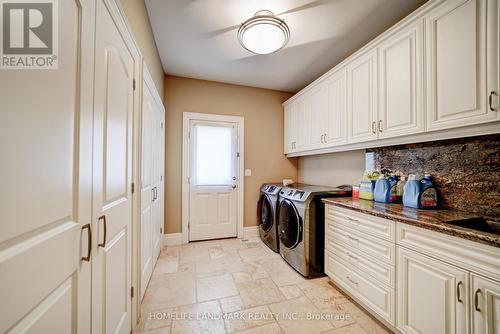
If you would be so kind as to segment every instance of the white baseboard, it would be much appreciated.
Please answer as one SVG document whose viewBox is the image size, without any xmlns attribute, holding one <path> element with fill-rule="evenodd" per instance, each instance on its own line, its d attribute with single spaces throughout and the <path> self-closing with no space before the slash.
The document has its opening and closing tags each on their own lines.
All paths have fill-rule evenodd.
<svg viewBox="0 0 500 334">
<path fill-rule="evenodd" d="M 163 246 L 167 246 L 180 245 L 182 244 L 182 233 L 169 233 L 163 235 Z"/>
<path fill-rule="evenodd" d="M 259 236 L 259 233 L 258 226 L 252 226 L 248 227 L 244 227 L 243 236 L 243 238 L 247 239 L 250 238 L 254 238 Z"/>
</svg>

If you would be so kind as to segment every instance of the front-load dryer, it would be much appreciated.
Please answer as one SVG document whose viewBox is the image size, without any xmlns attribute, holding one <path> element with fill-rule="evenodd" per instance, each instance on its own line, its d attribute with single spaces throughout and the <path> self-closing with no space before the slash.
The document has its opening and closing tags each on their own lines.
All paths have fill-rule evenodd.
<svg viewBox="0 0 500 334">
<path fill-rule="evenodd" d="M 279 245 L 279 251 L 284 260 L 298 272 L 304 276 L 309 278 L 324 275 L 324 250 L 325 228 L 325 208 L 322 198 L 350 196 L 352 190 L 348 187 L 337 188 L 333 187 L 314 186 L 301 184 L 295 184 L 288 187 L 283 187 L 280 192 L 278 211 Z"/>
<path fill-rule="evenodd" d="M 281 184 L 268 184 L 270 183 L 261 185 L 260 197 L 257 206 L 257 211 L 259 227 L 259 235 L 263 242 L 270 248 L 276 252 L 279 252 L 279 247 L 277 223 L 277 216 L 278 198 L 281 188 Z"/>
</svg>

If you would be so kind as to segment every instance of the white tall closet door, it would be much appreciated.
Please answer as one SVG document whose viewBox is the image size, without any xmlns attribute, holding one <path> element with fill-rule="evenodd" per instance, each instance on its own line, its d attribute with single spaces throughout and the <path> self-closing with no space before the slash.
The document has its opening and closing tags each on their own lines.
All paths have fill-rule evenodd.
<svg viewBox="0 0 500 334">
<path fill-rule="evenodd" d="M 0 154 L 2 158 L 0 177 L 0 294 L 1 298 L 0 333 L 22 332 L 43 333 L 90 333 L 90 263 L 80 259 L 87 254 L 87 231 L 81 228 L 91 222 L 92 101 L 93 45 L 94 9 L 92 1 L 57 1 L 59 15 L 58 26 L 59 36 L 59 68 L 55 70 L 5 70 L 0 73 L 1 106 L 0 119 Z"/>
<path fill-rule="evenodd" d="M 116 24 L 123 25 L 111 11 L 117 10 L 106 0 L 98 0 L 96 10 L 95 90 L 94 123 L 94 171 L 93 175 L 94 185 L 94 245 L 95 255 L 92 269 L 92 315 L 93 333 L 104 333 L 129 334 L 131 330 L 131 278 L 132 200 L 131 186 L 132 180 L 132 131 L 134 100 L 133 84 L 135 63 L 133 51 L 128 48 L 123 36 Z"/>
<path fill-rule="evenodd" d="M 164 112 L 161 104 L 155 103 L 154 113 L 153 134 L 153 180 L 153 185 L 155 188 L 155 199 L 153 203 L 153 227 L 152 234 L 153 250 L 152 250 L 154 261 L 158 258 L 161 248 L 161 232 L 163 229 L 163 198 L 162 194 L 163 174 L 163 132 Z"/>
<path fill-rule="evenodd" d="M 150 91 L 145 84 L 143 90 L 141 142 L 141 148 L 142 152 L 141 159 L 141 220 L 140 224 L 141 242 L 141 257 L 141 298 L 143 297 L 153 269 L 153 204 L 154 195 L 153 178 L 153 123 L 155 114 L 154 109 L 154 102 Z"/>
</svg>

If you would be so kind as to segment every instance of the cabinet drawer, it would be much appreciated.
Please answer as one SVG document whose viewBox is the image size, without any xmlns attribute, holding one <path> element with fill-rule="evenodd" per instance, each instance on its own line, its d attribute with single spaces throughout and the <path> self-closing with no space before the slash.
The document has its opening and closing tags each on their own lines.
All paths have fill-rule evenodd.
<svg viewBox="0 0 500 334">
<path fill-rule="evenodd" d="M 343 225 L 368 234 L 374 236 L 393 242 L 395 242 L 395 223 L 389 220 L 361 213 L 351 210 L 345 209 L 330 205 L 327 205 L 327 211 L 326 215 L 327 219 L 336 221 Z"/>
<path fill-rule="evenodd" d="M 385 262 L 391 265 L 395 265 L 395 244 L 389 242 L 354 230 L 328 218 L 326 221 L 325 248 L 331 250 L 334 245 L 338 243 L 343 243 L 360 252 L 368 255 L 374 258 Z"/>
<path fill-rule="evenodd" d="M 393 325 L 395 324 L 395 290 L 377 283 L 367 277 L 363 277 L 346 267 L 335 255 L 328 251 L 325 251 L 325 270 L 328 276 L 336 283 L 347 291 L 373 311 Z"/>
<path fill-rule="evenodd" d="M 350 267 L 355 269 L 361 274 L 367 274 L 382 283 L 390 286 L 394 288 L 395 286 L 395 267 L 385 262 L 380 261 L 368 256 L 349 246 L 339 243 L 331 243 L 329 249 L 327 250 L 334 254 Z"/>
</svg>

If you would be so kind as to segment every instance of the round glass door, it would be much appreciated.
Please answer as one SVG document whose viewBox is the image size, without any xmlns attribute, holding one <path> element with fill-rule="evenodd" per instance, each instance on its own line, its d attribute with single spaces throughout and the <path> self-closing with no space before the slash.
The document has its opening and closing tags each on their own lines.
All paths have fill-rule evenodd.
<svg viewBox="0 0 500 334">
<path fill-rule="evenodd" d="M 259 222 L 265 232 L 267 232 L 272 228 L 273 224 L 273 211 L 271 202 L 268 196 L 264 195 L 261 195 L 261 197 L 259 201 L 258 210 L 258 216 Z"/>
<path fill-rule="evenodd" d="M 301 240 L 302 229 L 301 226 L 301 220 L 294 205 L 291 201 L 287 200 L 283 200 L 280 204 L 279 209 L 279 236 L 282 243 L 284 247 L 290 248 L 294 248 Z"/>
</svg>

